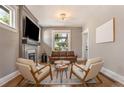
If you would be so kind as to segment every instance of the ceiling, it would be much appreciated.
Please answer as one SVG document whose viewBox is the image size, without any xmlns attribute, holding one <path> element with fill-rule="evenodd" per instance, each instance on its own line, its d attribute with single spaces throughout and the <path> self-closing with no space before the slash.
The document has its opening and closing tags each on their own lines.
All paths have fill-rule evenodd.
<svg viewBox="0 0 124 93">
<path fill-rule="evenodd" d="M 102 13 L 109 13 L 112 8 L 112 6 L 96 5 L 27 5 L 27 7 L 32 13 L 39 21 L 39 24 L 43 26 L 82 26 L 86 24 L 86 23 L 94 18 L 97 18 L 97 16 L 101 15 L 102 17 Z M 70 15 L 67 19 L 63 21 L 59 19 L 58 20 L 57 14 L 59 13 L 63 13 L 61 12 L 65 12 L 69 14 Z"/>
</svg>

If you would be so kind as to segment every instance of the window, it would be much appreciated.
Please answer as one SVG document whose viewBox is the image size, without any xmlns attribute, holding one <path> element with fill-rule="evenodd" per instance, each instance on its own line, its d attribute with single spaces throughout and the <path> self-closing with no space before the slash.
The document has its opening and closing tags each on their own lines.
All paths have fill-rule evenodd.
<svg viewBox="0 0 124 93">
<path fill-rule="evenodd" d="M 66 31 L 61 32 L 57 31 L 59 32 L 55 31 L 53 34 L 53 50 L 56 51 L 66 51 L 70 50 L 70 32 L 66 32 Z"/>
<path fill-rule="evenodd" d="M 5 24 L 3 25 L 7 25 L 11 27 L 15 28 L 15 13 L 14 9 L 10 6 L 6 6 L 0 5 L 0 23 Z"/>
</svg>

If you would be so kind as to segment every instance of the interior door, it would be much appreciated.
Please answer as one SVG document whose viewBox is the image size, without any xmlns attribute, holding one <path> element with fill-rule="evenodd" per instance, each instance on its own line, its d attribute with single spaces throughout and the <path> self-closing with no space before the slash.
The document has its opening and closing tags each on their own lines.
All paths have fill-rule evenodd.
<svg viewBox="0 0 124 93">
<path fill-rule="evenodd" d="M 83 32 L 82 33 L 82 58 L 84 59 L 88 59 L 89 57 L 89 34 L 88 29 Z"/>
</svg>

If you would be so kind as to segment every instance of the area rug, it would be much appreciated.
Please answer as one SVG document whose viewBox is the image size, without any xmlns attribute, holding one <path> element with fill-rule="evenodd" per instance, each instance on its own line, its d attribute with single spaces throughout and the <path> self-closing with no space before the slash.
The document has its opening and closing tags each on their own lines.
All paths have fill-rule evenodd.
<svg viewBox="0 0 124 93">
<path fill-rule="evenodd" d="M 62 83 L 61 80 L 61 76 L 59 72 L 58 75 L 58 79 L 57 76 L 57 72 L 54 66 L 53 65 L 52 70 L 53 80 L 50 79 L 50 77 L 48 77 L 41 82 L 41 84 L 81 84 L 81 81 L 78 79 L 76 79 L 78 78 L 73 75 L 72 76 L 71 80 L 70 78 L 70 66 L 68 69 L 67 73 L 67 77 L 66 78 L 66 73 L 64 72 L 63 71 Z"/>
<path fill-rule="evenodd" d="M 67 72 L 67 76 L 68 76 L 66 79 L 66 75 L 64 71 L 63 75 L 63 79 L 61 83 L 60 78 L 60 74 L 59 74 L 57 79 L 56 76 L 57 73 L 54 66 L 52 66 L 52 70 L 53 80 L 50 79 L 50 76 L 49 76 L 42 81 L 41 82 L 41 86 L 44 87 L 84 87 L 84 86 L 78 78 L 72 74 L 72 78 L 70 80 L 70 66 Z M 100 73 L 99 75 L 100 77 L 103 82 L 104 83 L 100 83 L 97 79 L 94 79 L 90 82 L 88 82 L 88 86 L 91 87 L 124 87 L 123 85 L 106 77 L 106 76 Z M 19 85 L 25 87 L 34 87 L 37 85 L 30 83 L 32 82 L 28 83 L 30 82 L 21 82 L 23 83 Z M 95 82 L 97 83 L 94 83 Z"/>
<path fill-rule="evenodd" d="M 59 84 L 64 85 L 68 85 L 66 84 L 70 85 L 74 85 L 77 84 L 75 85 L 82 84 L 81 81 L 82 80 L 80 80 L 75 76 L 72 74 L 72 76 L 70 79 L 70 73 L 71 69 L 70 66 L 68 67 L 67 76 L 66 78 L 66 74 L 67 73 L 63 72 L 62 82 L 61 80 L 61 76 L 59 72 L 58 77 L 57 79 L 57 72 L 54 66 L 52 66 L 52 70 L 53 80 L 50 79 L 50 76 L 43 80 L 41 83 L 41 84 L 45 85 L 43 84 L 47 85 L 45 84 L 51 85 L 49 84 L 56 85 L 54 84 L 61 85 Z M 95 79 L 94 79 L 89 82 L 90 83 L 96 83 Z"/>
<path fill-rule="evenodd" d="M 62 83 L 61 81 L 60 72 L 58 75 L 58 79 L 56 76 L 57 73 L 55 69 L 52 74 L 53 76 L 53 80 L 50 79 L 50 77 L 48 77 L 41 82 L 41 84 L 49 84 L 47 85 L 54 84 L 81 84 L 81 82 L 78 78 L 73 75 L 72 76 L 71 80 L 70 78 L 70 71 L 67 71 L 67 79 L 66 76 L 65 72 L 63 72 Z"/>
</svg>

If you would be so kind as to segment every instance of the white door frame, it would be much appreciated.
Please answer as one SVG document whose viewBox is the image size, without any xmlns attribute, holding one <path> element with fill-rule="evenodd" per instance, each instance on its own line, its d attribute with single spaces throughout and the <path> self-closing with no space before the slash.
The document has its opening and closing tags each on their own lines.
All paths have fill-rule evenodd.
<svg viewBox="0 0 124 93">
<path fill-rule="evenodd" d="M 89 59 L 89 40 L 90 40 L 89 37 L 89 29 L 88 28 L 86 29 L 82 32 L 82 58 L 84 58 L 84 54 L 83 51 L 84 53 L 83 48 L 84 48 L 83 43 L 83 36 L 84 34 L 88 34 L 87 40 L 88 40 L 87 42 L 88 46 L 87 45 L 88 51 L 87 59 L 88 57 Z"/>
<path fill-rule="evenodd" d="M 71 30 L 52 30 L 52 50 L 54 50 L 54 34 L 57 33 L 63 33 L 61 32 L 65 33 L 68 33 L 68 38 L 69 50 L 71 50 Z"/>
</svg>

